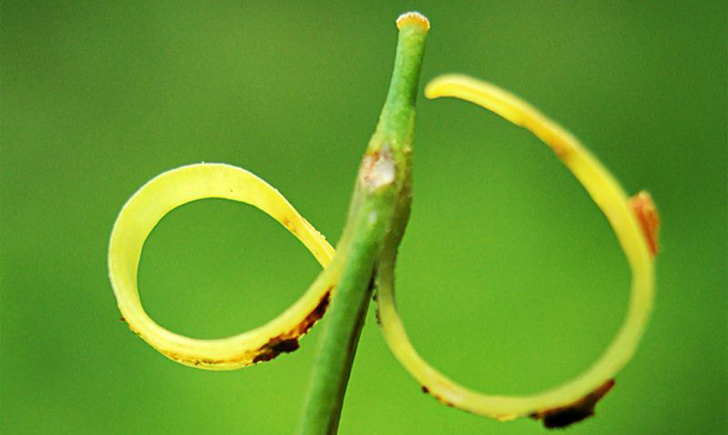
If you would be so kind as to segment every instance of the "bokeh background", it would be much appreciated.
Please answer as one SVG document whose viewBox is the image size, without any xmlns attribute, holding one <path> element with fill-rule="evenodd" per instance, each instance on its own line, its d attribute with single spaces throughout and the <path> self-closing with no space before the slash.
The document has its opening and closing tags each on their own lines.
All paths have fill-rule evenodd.
<svg viewBox="0 0 728 435">
<path fill-rule="evenodd" d="M 512 2 L 372 1 L 368 2 L 3 1 L 1 10 L 0 289 L 0 431 L 4 434 L 291 434 L 300 414 L 322 325 L 314 328 L 299 351 L 248 369 L 220 373 L 195 370 L 166 360 L 121 324 L 106 272 L 106 246 L 114 219 L 126 199 L 146 181 L 164 170 L 199 161 L 225 162 L 247 168 L 277 187 L 333 243 L 340 235 L 358 161 L 374 127 L 387 89 L 396 39 L 394 19 L 404 10 L 422 10 L 432 23 L 420 85 L 444 72 L 461 72 L 488 79 L 527 99 L 580 137 L 632 193 L 646 187 L 660 206 L 663 224 L 657 305 L 639 351 L 617 378 L 617 386 L 597 408 L 598 417 L 568 429 L 572 434 L 724 434 L 728 432 L 727 252 L 726 5 L 724 1 Z M 418 101 L 414 208 L 398 268 L 399 307 L 415 345 L 436 367 L 470 387 L 497 393 L 530 393 L 555 385 L 586 369 L 601 354 L 623 320 L 629 289 L 629 271 L 607 223 L 580 186 L 536 138 L 477 107 L 453 100 L 426 101 Z M 148 239 L 140 269 L 140 287 L 146 308 L 164 327 L 196 337 L 225 337 L 262 324 L 293 302 L 319 272 L 316 262 L 281 226 L 250 206 L 207 199 L 179 208 L 166 217 Z M 503 424 L 444 407 L 425 395 L 389 352 L 370 311 L 359 349 L 340 426 L 340 434 L 539 434 L 547 430 L 527 419 Z"/>
</svg>

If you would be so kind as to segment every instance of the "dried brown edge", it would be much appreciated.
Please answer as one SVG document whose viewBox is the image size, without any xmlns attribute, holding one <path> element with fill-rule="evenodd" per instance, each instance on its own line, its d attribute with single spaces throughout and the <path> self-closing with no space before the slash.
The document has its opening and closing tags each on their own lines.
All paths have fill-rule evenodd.
<svg viewBox="0 0 728 435">
<path fill-rule="evenodd" d="M 302 322 L 289 331 L 271 338 L 271 339 L 255 351 L 236 356 L 229 359 L 208 359 L 192 358 L 169 351 L 159 350 L 164 354 L 171 359 L 183 363 L 200 367 L 215 367 L 223 365 L 239 365 L 248 366 L 262 362 L 269 361 L 284 353 L 289 353 L 295 351 L 300 347 L 298 341 L 301 337 L 307 333 L 314 324 L 323 317 L 330 303 L 332 292 L 335 286 L 330 286 L 326 291 L 315 308 L 304 318 Z M 134 329 L 130 327 L 132 331 L 138 334 Z"/>
<path fill-rule="evenodd" d="M 582 398 L 566 406 L 543 410 L 532 413 L 528 416 L 536 420 L 542 420 L 543 426 L 550 429 L 555 428 L 564 428 L 574 423 L 579 422 L 594 415 L 596 404 L 615 386 L 615 379 L 609 379 L 596 389 Z"/>
</svg>

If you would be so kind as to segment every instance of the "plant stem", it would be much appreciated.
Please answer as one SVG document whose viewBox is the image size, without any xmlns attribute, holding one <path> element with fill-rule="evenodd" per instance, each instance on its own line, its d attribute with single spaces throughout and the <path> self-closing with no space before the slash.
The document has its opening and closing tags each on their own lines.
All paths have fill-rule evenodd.
<svg viewBox="0 0 728 435">
<path fill-rule="evenodd" d="M 362 327 L 372 293 L 372 279 L 383 249 L 396 250 L 409 213 L 411 198 L 411 147 L 414 129 L 414 110 L 425 39 L 429 26 L 428 20 L 416 12 L 401 15 L 397 22 L 399 37 L 393 74 L 386 102 L 381 113 L 378 126 L 369 144 L 361 164 L 350 207 L 348 220 L 336 253 L 344 264 L 317 355 L 304 412 L 298 430 L 299 435 L 334 435 L 337 431 L 344 397 Z"/>
</svg>

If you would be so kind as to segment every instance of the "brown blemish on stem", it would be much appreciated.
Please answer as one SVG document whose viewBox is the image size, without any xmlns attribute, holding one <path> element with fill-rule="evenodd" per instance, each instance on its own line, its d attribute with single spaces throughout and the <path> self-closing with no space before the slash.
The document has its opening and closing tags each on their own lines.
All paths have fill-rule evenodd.
<svg viewBox="0 0 728 435">
<path fill-rule="evenodd" d="M 361 180 L 364 185 L 371 185 L 371 177 L 372 169 L 376 164 L 379 159 L 380 154 L 377 152 L 372 154 L 365 154 L 361 164 L 360 171 L 360 176 Z"/>
<path fill-rule="evenodd" d="M 583 398 L 567 406 L 544 410 L 532 413 L 530 417 L 536 420 L 542 419 L 544 427 L 549 428 L 563 428 L 592 416 L 595 414 L 594 409 L 598 401 L 604 397 L 612 388 L 615 384 L 615 379 L 610 379 Z"/>
<path fill-rule="evenodd" d="M 392 154 L 387 144 L 384 144 L 379 150 L 365 155 L 362 161 L 360 169 L 360 178 L 363 185 L 370 189 L 376 189 L 392 183 L 395 177 L 395 165 Z"/>
</svg>

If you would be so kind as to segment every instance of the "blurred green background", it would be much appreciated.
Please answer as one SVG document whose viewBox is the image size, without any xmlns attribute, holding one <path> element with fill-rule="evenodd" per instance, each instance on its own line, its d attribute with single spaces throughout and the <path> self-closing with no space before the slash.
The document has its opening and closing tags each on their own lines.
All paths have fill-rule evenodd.
<svg viewBox="0 0 728 435">
<path fill-rule="evenodd" d="M 1 15 L 0 280 L 0 430 L 1 434 L 292 433 L 299 417 L 321 328 L 314 328 L 299 351 L 245 370 L 219 373 L 191 369 L 169 361 L 133 335 L 119 319 L 106 271 L 107 242 L 114 219 L 126 199 L 146 181 L 164 170 L 198 161 L 225 162 L 249 169 L 277 187 L 333 243 L 339 238 L 357 165 L 384 100 L 393 61 L 397 14 L 412 9 L 423 11 L 432 23 L 420 85 L 444 72 L 461 72 L 490 80 L 522 96 L 579 136 L 631 191 L 651 190 L 664 219 L 656 308 L 636 358 L 618 375 L 616 387 L 597 408 L 598 417 L 568 429 L 572 434 L 724 434 L 728 432 L 727 252 L 726 3 L 716 2 L 448 2 L 426 1 L 331 2 L 3 1 Z M 580 186 L 537 139 L 491 114 L 460 101 L 419 99 L 414 207 L 398 270 L 399 306 L 415 346 L 437 367 L 468 386 L 496 393 L 530 393 L 558 384 L 587 368 L 607 346 L 622 321 L 629 291 L 629 271 L 608 224 Z M 286 231 L 258 210 L 221 200 L 207 200 L 180 207 L 163 220 L 148 239 L 139 273 L 145 307 L 162 326 L 196 337 L 229 336 L 263 323 L 292 303 L 318 273 L 318 265 Z M 444 407 L 424 394 L 387 349 L 370 311 L 360 345 L 341 422 L 340 434 L 538 434 L 546 430 L 529 419 L 503 424 Z"/>
</svg>

